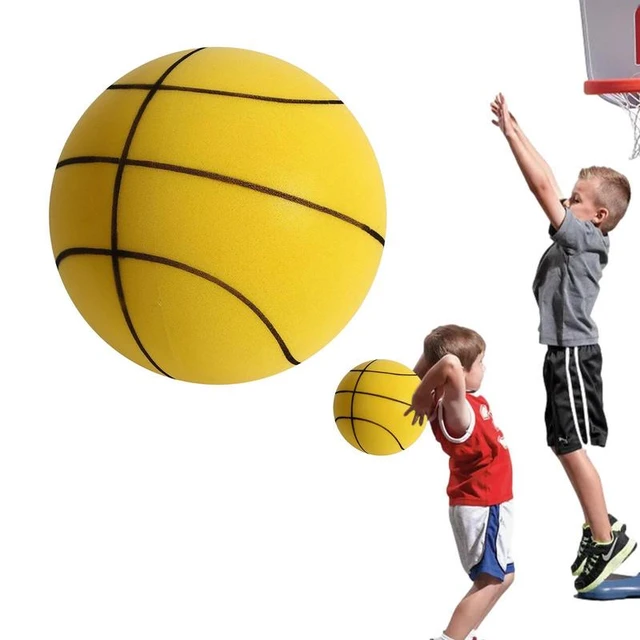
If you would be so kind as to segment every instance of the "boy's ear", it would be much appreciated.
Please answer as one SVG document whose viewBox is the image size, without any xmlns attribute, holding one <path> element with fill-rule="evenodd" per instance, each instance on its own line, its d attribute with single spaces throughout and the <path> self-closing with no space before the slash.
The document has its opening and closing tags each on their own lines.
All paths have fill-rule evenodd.
<svg viewBox="0 0 640 640">
<path fill-rule="evenodd" d="M 597 209 L 595 216 L 595 224 L 599 226 L 600 225 L 606 220 L 609 215 L 609 213 L 608 209 L 604 207 L 601 207 Z"/>
</svg>

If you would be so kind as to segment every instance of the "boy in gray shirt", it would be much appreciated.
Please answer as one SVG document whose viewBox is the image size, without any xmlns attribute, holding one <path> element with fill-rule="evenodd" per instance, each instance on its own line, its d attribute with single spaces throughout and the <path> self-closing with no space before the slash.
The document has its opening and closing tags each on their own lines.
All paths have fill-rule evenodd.
<svg viewBox="0 0 640 640">
<path fill-rule="evenodd" d="M 552 171 L 528 140 L 508 110 L 504 97 L 500 93 L 491 105 L 495 124 L 501 129 L 530 189 L 550 221 L 550 235 L 553 242 L 540 261 L 533 286 L 540 313 L 540 343 L 547 345 L 543 373 L 547 395 L 545 417 L 548 443 L 562 464 L 579 499 L 585 518 L 578 554 L 571 568 L 578 592 L 594 590 L 636 549 L 636 542 L 626 535 L 626 526 L 608 514 L 600 478 L 583 445 L 605 446 L 608 430 L 603 408 L 601 370 L 602 361 L 597 328 L 590 315 L 599 291 L 599 281 L 608 259 L 609 235 L 626 212 L 630 197 L 630 187 L 627 178 L 608 167 L 591 167 L 581 171 L 570 198 L 562 199 Z"/>
</svg>

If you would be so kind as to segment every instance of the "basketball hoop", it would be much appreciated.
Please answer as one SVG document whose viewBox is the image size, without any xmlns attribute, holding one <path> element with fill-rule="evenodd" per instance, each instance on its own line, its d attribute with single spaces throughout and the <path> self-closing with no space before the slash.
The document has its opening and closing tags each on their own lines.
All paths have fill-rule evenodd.
<svg viewBox="0 0 640 640">
<path fill-rule="evenodd" d="M 640 156 L 640 77 L 634 77 L 630 78 L 589 80 L 584 83 L 584 90 L 587 95 L 598 95 L 622 108 L 628 113 L 632 127 L 634 138 L 634 142 L 631 160 Z"/>
<path fill-rule="evenodd" d="M 622 108 L 628 113 L 633 128 L 634 140 L 632 159 L 640 156 L 640 65 L 640 0 L 580 0 L 586 63 L 588 80 L 584 84 L 585 94 L 598 95 L 605 100 Z"/>
</svg>

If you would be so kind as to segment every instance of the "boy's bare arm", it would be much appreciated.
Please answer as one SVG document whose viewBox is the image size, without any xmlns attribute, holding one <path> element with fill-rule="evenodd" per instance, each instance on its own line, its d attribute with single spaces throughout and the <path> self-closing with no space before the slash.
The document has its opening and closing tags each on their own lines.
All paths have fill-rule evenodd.
<svg viewBox="0 0 640 640">
<path fill-rule="evenodd" d="M 425 416 L 430 416 L 435 412 L 438 402 L 442 399 L 447 428 L 452 436 L 459 437 L 465 433 L 469 425 L 470 417 L 469 410 L 466 400 L 466 387 L 463 367 L 460 361 L 456 356 L 449 354 L 442 358 L 424 374 L 420 384 L 414 393 L 411 406 L 405 414 L 415 411 L 413 422 L 419 421 L 422 425 Z M 420 374 L 417 370 L 423 359 L 422 357 L 416 367 L 416 373 Z"/>
<path fill-rule="evenodd" d="M 554 189 L 559 200 L 563 197 L 562 192 L 558 185 L 555 177 L 551 168 L 534 146 L 525 134 L 517 120 L 509 110 L 509 116 L 511 120 L 514 130 L 536 162 L 538 163 L 547 175 Z M 495 100 L 491 105 L 492 113 L 499 119 L 499 108 Z M 500 120 L 492 120 L 493 125 L 500 127 Z"/>
<path fill-rule="evenodd" d="M 558 185 L 552 170 L 548 163 L 544 159 L 526 136 L 518 123 L 511 113 L 510 115 L 513 121 L 516 133 L 528 151 L 538 163 L 546 174 L 553 187 L 558 200 L 562 199 L 563 195 Z"/>
<path fill-rule="evenodd" d="M 535 150 L 524 134 L 518 134 L 505 100 L 500 93 L 492 104 L 492 108 L 498 119 L 497 123 L 505 136 L 518 165 L 530 189 L 538 201 L 554 228 L 559 228 L 565 218 L 565 210 L 559 199 L 560 192 L 554 177 L 547 164 Z"/>
</svg>

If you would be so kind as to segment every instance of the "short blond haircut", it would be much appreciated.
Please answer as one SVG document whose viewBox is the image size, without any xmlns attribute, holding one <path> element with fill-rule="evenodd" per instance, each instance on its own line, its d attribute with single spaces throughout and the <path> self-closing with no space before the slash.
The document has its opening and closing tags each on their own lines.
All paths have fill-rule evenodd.
<svg viewBox="0 0 640 640">
<path fill-rule="evenodd" d="M 424 340 L 424 352 L 426 363 L 429 368 L 436 364 L 441 358 L 448 354 L 452 354 L 458 357 L 465 370 L 469 371 L 479 355 L 485 351 L 486 345 L 484 340 L 476 331 L 457 325 L 450 324 L 437 327 Z"/>
<path fill-rule="evenodd" d="M 599 182 L 596 191 L 596 206 L 606 208 L 609 214 L 600 227 L 602 233 L 607 233 L 615 228 L 626 212 L 630 199 L 631 194 L 630 183 L 624 175 L 608 167 L 593 166 L 580 170 L 579 179 L 595 179 Z"/>
</svg>

